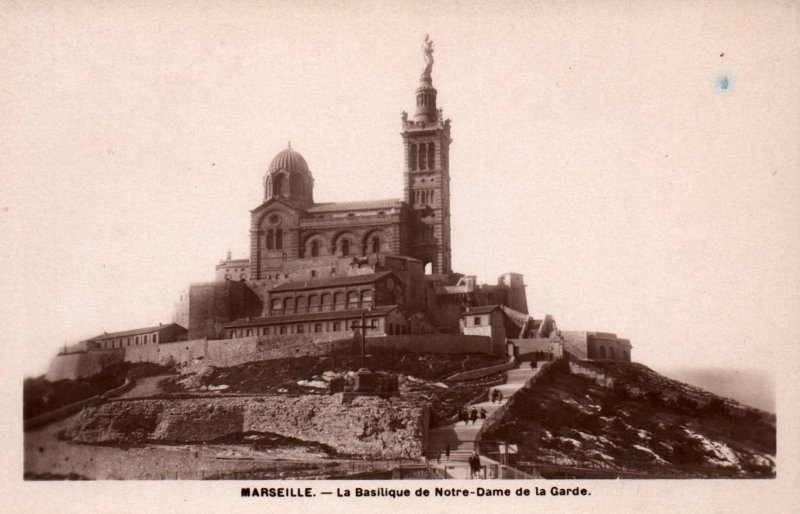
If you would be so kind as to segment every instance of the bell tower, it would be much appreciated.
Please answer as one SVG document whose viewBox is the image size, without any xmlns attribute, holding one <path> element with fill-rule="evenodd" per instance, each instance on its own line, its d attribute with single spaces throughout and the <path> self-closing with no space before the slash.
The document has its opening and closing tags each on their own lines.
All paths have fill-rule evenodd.
<svg viewBox="0 0 800 514">
<path fill-rule="evenodd" d="M 416 91 L 416 110 L 411 120 L 405 111 L 402 115 L 402 133 L 405 159 L 404 174 L 404 201 L 413 208 L 417 218 L 413 224 L 410 253 L 414 257 L 431 264 L 431 273 L 436 274 L 451 274 L 449 146 L 451 142 L 450 133 L 450 119 L 444 120 L 442 109 L 437 109 L 436 102 L 437 90 L 432 86 L 433 43 L 427 34 L 422 49 L 425 64 Z"/>
</svg>

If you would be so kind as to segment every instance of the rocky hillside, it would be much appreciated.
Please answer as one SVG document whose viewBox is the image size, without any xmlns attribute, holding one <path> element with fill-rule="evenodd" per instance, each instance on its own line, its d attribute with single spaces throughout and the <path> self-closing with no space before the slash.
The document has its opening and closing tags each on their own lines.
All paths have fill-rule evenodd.
<svg viewBox="0 0 800 514">
<path fill-rule="evenodd" d="M 161 385 L 164 390 L 173 393 L 216 391 L 228 393 L 264 394 L 270 395 L 293 394 L 320 395 L 327 394 L 327 384 L 333 377 L 343 376 L 351 383 L 354 377 L 353 371 L 360 367 L 360 354 L 339 354 L 324 356 L 309 356 L 258 361 L 222 368 L 193 366 L 182 370 L 183 375 L 165 379 Z M 381 374 L 398 374 L 401 399 L 430 406 L 431 414 L 430 426 L 436 426 L 456 413 L 457 409 L 485 391 L 482 383 L 472 384 L 444 384 L 441 380 L 455 373 L 505 363 L 504 358 L 482 354 L 449 355 L 444 354 L 382 352 L 370 356 L 368 362 L 370 369 Z"/>
<path fill-rule="evenodd" d="M 421 455 L 424 436 L 424 408 L 396 398 L 357 397 L 343 404 L 338 396 L 302 396 L 244 397 L 177 399 L 148 399 L 110 402 L 83 410 L 64 435 L 76 442 L 122 446 L 150 443 L 195 443 L 219 441 L 244 436 L 276 434 L 323 445 L 337 455 L 382 458 L 415 458 Z"/>
<path fill-rule="evenodd" d="M 571 371 L 564 361 L 556 365 L 530 389 L 521 391 L 514 397 L 506 416 L 483 435 L 483 441 L 500 440 L 516 443 L 519 449 L 516 461 L 553 464 L 550 469 L 560 469 L 560 476 L 570 476 L 569 468 L 628 470 L 641 476 L 709 477 L 775 477 L 776 428 L 774 415 L 752 408 L 668 378 L 636 363 L 582 363 Z"/>
</svg>

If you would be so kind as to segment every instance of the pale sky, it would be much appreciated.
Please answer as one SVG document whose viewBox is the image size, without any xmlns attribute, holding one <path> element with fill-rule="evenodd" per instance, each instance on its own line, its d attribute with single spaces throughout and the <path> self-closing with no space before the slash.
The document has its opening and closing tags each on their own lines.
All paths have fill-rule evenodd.
<svg viewBox="0 0 800 514">
<path fill-rule="evenodd" d="M 188 283 L 213 279 L 214 266 L 230 247 L 235 257 L 249 257 L 249 211 L 263 200 L 262 177 L 272 157 L 290 141 L 312 168 L 317 202 L 402 197 L 401 110 L 413 111 L 424 34 L 430 33 L 435 45 L 433 76 L 440 106 L 452 121 L 451 178 L 453 268 L 490 283 L 507 270 L 525 274 L 532 315 L 553 314 L 562 329 L 610 331 L 632 340 L 634 359 L 652 367 L 713 366 L 784 371 L 797 360 L 800 208 L 797 7 L 785 2 L 639 2 L 513 3 L 401 2 L 328 4 L 260 2 L 201 3 L 133 2 L 5 2 L 0 23 L 2 216 L 5 306 L 18 371 L 40 375 L 60 345 L 99 333 L 170 322 L 174 298 Z"/>
</svg>

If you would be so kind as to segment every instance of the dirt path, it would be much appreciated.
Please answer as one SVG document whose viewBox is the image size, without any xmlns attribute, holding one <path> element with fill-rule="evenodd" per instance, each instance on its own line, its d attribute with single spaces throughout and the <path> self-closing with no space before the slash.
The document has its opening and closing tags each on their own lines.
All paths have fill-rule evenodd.
<svg viewBox="0 0 800 514">
<path fill-rule="evenodd" d="M 165 378 L 174 375 L 161 375 L 157 376 L 144 377 L 137 379 L 136 384 L 132 389 L 121 395 L 117 398 L 139 398 L 153 396 L 164 392 L 158 385 L 159 382 Z"/>
</svg>

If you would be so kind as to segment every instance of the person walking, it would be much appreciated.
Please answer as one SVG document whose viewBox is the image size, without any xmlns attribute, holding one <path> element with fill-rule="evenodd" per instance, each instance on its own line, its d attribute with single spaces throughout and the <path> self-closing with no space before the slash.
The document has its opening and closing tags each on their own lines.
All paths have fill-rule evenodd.
<svg viewBox="0 0 800 514">
<path fill-rule="evenodd" d="M 473 479 L 478 475 L 480 468 L 480 459 L 477 453 L 474 450 L 472 454 L 469 458 L 470 478 Z"/>
<path fill-rule="evenodd" d="M 470 418 L 474 426 L 478 418 L 478 412 L 476 408 L 474 406 L 471 410 L 470 414 Z"/>
<path fill-rule="evenodd" d="M 480 418 L 483 422 L 486 418 L 487 414 L 486 410 L 482 407 L 480 411 Z"/>
</svg>

